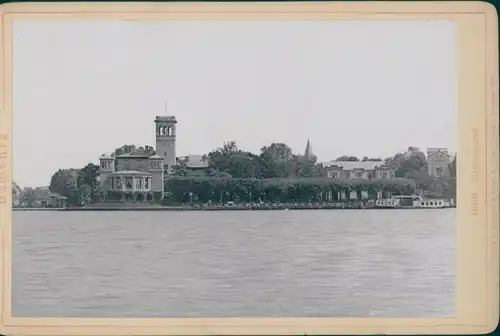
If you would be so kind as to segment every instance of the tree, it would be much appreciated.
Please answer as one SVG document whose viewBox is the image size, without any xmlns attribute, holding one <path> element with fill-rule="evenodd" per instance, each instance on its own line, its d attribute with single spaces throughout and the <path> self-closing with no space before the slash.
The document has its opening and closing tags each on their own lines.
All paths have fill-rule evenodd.
<svg viewBox="0 0 500 336">
<path fill-rule="evenodd" d="M 21 203 L 26 203 L 28 207 L 31 207 L 36 199 L 36 196 L 33 189 L 29 187 L 25 187 L 27 188 L 24 188 L 21 194 Z"/>
<path fill-rule="evenodd" d="M 81 199 L 80 192 L 79 180 L 81 180 L 80 169 L 60 169 L 52 176 L 49 188 L 51 192 L 52 191 L 68 198 L 68 204 L 79 204 Z"/>
<path fill-rule="evenodd" d="M 259 157 L 249 152 L 243 151 L 239 149 L 234 140 L 226 143 L 221 147 L 213 151 L 208 154 L 209 169 L 207 172 L 210 174 L 217 174 L 223 172 L 229 174 L 234 177 L 241 177 L 248 178 L 260 176 L 260 166 Z"/>
<path fill-rule="evenodd" d="M 12 181 L 12 191 L 13 193 L 21 190 L 21 189 L 18 184 L 14 181 Z"/>
<path fill-rule="evenodd" d="M 83 184 L 78 188 L 79 198 L 79 203 L 82 204 L 87 204 L 91 203 L 92 193 L 92 189 L 89 185 L 85 184 Z"/>
<path fill-rule="evenodd" d="M 343 155 L 343 156 L 337 158 L 336 161 L 360 161 L 358 157 L 354 156 Z"/>
<path fill-rule="evenodd" d="M 262 167 L 262 171 L 263 177 L 267 178 L 278 177 L 286 177 L 290 175 L 293 171 L 292 161 L 296 159 L 293 154 L 291 149 L 287 145 L 283 143 L 272 143 L 271 145 L 262 147 L 260 157 L 260 162 Z"/>
<path fill-rule="evenodd" d="M 316 164 L 316 157 L 307 158 L 301 155 L 294 155 L 294 156 L 291 162 L 292 172 L 291 176 L 300 177 L 319 177 L 323 175 L 323 168 L 322 164 Z"/>
<path fill-rule="evenodd" d="M 92 163 L 89 163 L 79 171 L 78 182 L 78 187 L 85 185 L 89 187 L 89 203 L 90 201 L 94 202 L 99 200 L 99 195 L 100 191 L 99 184 L 99 166 Z"/>
<path fill-rule="evenodd" d="M 403 153 L 398 153 L 391 157 L 386 159 L 386 163 L 390 168 L 395 170 L 395 177 L 406 177 L 408 173 L 419 172 L 421 171 L 426 172 L 427 170 L 427 160 L 425 154 L 416 148 L 417 147 L 410 146 L 407 152 Z"/>
</svg>

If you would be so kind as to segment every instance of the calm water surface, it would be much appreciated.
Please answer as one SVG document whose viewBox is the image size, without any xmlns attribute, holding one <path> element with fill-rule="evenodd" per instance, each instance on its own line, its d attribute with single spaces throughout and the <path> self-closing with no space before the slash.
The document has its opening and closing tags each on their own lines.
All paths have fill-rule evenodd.
<svg viewBox="0 0 500 336">
<path fill-rule="evenodd" d="M 182 317 L 329 316 L 454 316 L 455 278 L 455 209 L 439 209 L 435 210 L 305 211 L 166 212 L 13 212 L 13 239 L 12 315 L 17 316 L 48 317 Z"/>
</svg>

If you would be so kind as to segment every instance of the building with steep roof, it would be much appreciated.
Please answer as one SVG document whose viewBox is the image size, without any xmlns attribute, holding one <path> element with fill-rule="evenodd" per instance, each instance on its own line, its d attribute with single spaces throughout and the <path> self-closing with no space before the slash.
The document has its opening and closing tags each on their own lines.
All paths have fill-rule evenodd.
<svg viewBox="0 0 500 336">
<path fill-rule="evenodd" d="M 377 178 L 384 179 L 388 179 L 395 178 L 395 172 L 386 165 L 384 161 L 331 161 L 322 163 L 327 176 L 334 179 L 373 179 Z"/>
<path fill-rule="evenodd" d="M 177 161 L 179 165 L 182 165 L 188 172 L 197 173 L 204 173 L 204 172 L 208 167 L 208 157 L 205 155 L 194 155 L 190 154 L 190 155 L 179 157 Z"/>
<path fill-rule="evenodd" d="M 427 148 L 427 171 L 430 176 L 439 177 L 443 176 L 447 176 L 448 170 L 449 165 L 453 159 L 452 155 L 449 153 L 447 148 Z"/>
</svg>

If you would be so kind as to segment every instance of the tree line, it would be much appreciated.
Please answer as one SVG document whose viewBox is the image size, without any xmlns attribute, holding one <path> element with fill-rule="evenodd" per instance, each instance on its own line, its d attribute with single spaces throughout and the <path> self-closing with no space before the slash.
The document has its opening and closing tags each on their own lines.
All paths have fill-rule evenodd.
<svg viewBox="0 0 500 336">
<path fill-rule="evenodd" d="M 176 204 L 193 203 L 205 203 L 209 202 L 222 203 L 229 201 L 240 203 L 263 202 L 284 202 L 288 203 L 301 202 L 336 202 L 350 200 L 354 192 L 355 199 L 375 199 L 380 191 L 385 198 L 392 194 L 412 194 L 415 190 L 415 183 L 412 179 L 399 178 L 388 180 L 358 180 L 338 181 L 324 177 L 275 178 L 258 179 L 252 178 L 223 178 L 201 177 L 184 177 L 175 176 L 165 179 L 167 193 L 166 202 Z"/>
<path fill-rule="evenodd" d="M 425 154 L 415 147 L 409 147 L 406 152 L 397 153 L 393 156 L 382 160 L 391 168 L 395 170 L 396 179 L 384 181 L 374 180 L 358 180 L 334 181 L 325 177 L 325 169 L 315 156 L 307 157 L 295 153 L 284 143 L 273 143 L 265 147 L 257 154 L 240 149 L 233 140 L 203 156 L 207 163 L 207 167 L 201 175 L 195 175 L 189 170 L 185 161 L 178 159 L 178 163 L 173 169 L 173 175 L 165 180 L 165 190 L 171 202 L 178 203 L 195 201 L 246 200 L 252 197 L 256 199 L 291 201 L 332 200 L 341 193 L 354 190 L 372 195 L 378 191 L 385 191 L 395 193 L 414 193 L 416 188 L 426 190 L 430 195 L 452 197 L 456 195 L 456 157 L 449 167 L 450 175 L 442 178 L 431 177 L 427 172 L 427 162 Z M 50 190 L 68 198 L 68 204 L 76 204 L 100 202 L 103 196 L 99 189 L 99 166 L 90 162 L 84 168 L 60 169 L 51 177 Z M 111 156 L 115 156 L 139 150 L 155 154 L 154 146 L 124 145 L 114 150 Z M 336 159 L 340 161 L 379 161 L 379 158 L 361 157 L 344 155 Z M 162 198 L 157 195 L 149 198 Z M 122 197 L 116 194 L 112 197 Z"/>
</svg>

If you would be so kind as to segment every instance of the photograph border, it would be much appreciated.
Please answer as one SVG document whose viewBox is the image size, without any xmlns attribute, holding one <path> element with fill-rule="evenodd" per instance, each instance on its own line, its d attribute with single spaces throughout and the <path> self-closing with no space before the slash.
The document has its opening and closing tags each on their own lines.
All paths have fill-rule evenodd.
<svg viewBox="0 0 500 336">
<path fill-rule="evenodd" d="M 0 284 L 2 296 L 0 334 L 44 335 L 86 335 L 90 334 L 111 335 L 267 335 L 330 334 L 484 333 L 494 330 L 498 323 L 499 309 L 499 212 L 498 193 L 499 189 L 498 68 L 498 19 L 496 10 L 490 3 L 482 2 L 378 2 L 279 2 L 263 3 L 247 2 L 215 3 L 207 2 L 137 3 L 15 3 L 0 5 L 0 17 L 2 30 L 0 47 L 2 88 L 0 108 L 0 259 L 2 274 Z M 12 70 L 12 21 L 21 19 L 101 20 L 319 20 L 450 20 L 456 23 L 456 36 L 458 128 L 457 138 L 459 157 L 458 162 L 456 248 L 456 318 L 197 318 L 19 318 L 11 316 L 11 302 L 12 192 L 13 77 Z"/>
</svg>

